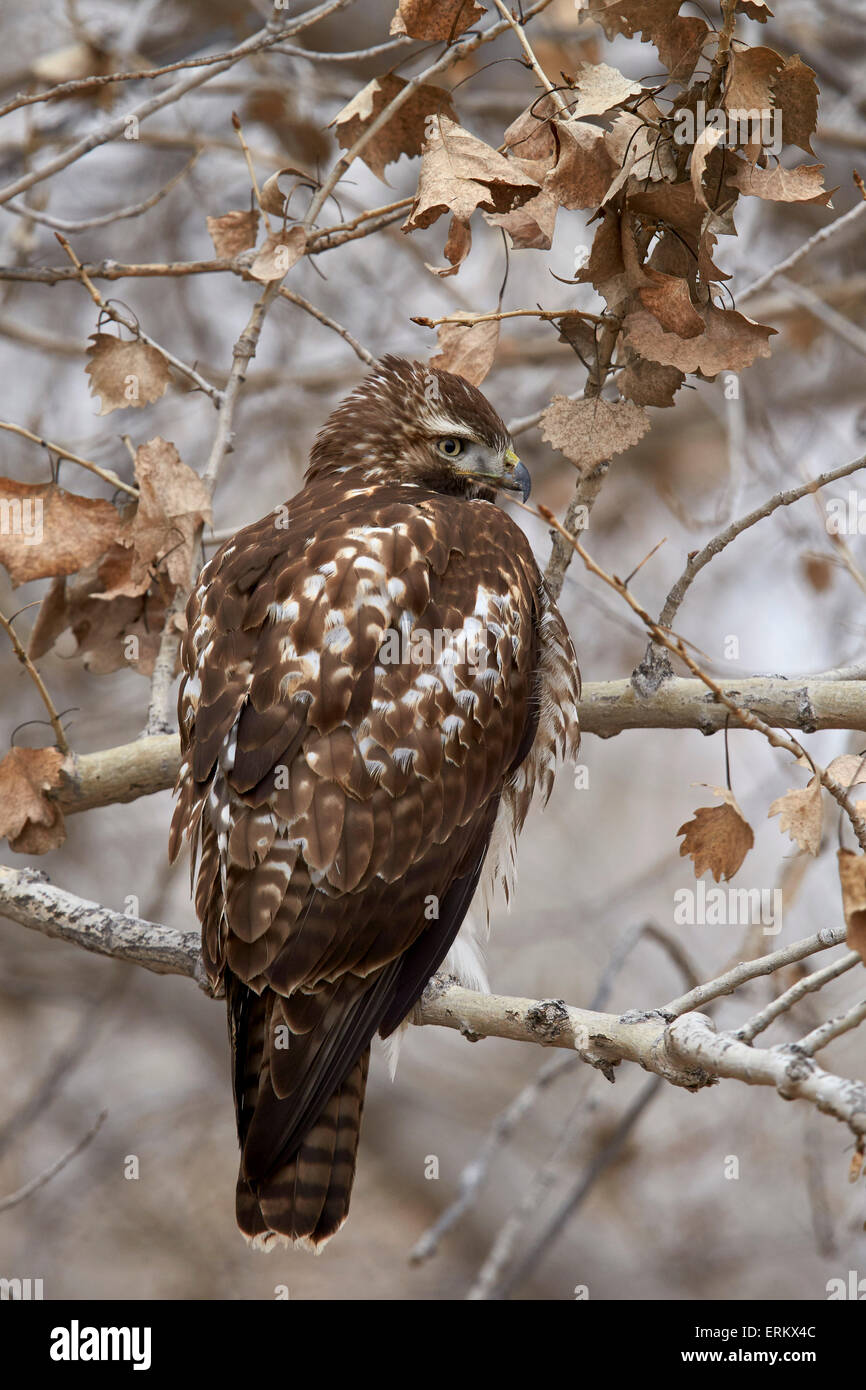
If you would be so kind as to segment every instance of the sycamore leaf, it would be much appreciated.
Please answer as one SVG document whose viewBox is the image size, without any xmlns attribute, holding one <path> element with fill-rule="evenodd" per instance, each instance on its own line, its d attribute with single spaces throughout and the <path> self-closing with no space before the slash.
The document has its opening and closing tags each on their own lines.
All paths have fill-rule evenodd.
<svg viewBox="0 0 866 1390">
<path fill-rule="evenodd" d="M 187 586 L 191 578 L 196 536 L 202 524 L 211 522 L 210 494 L 199 476 L 181 461 L 174 444 L 157 437 L 136 450 L 135 474 L 140 490 L 139 500 L 134 514 L 119 542 L 103 559 L 100 572 L 102 600 L 121 596 L 134 597 L 145 593 L 151 585 L 154 570 L 160 570 L 173 585 Z"/>
<path fill-rule="evenodd" d="M 630 401 L 623 400 L 611 403 L 599 398 L 574 401 L 564 396 L 556 395 L 541 417 L 542 438 L 560 451 L 582 470 L 587 471 L 597 464 L 625 451 L 639 441 L 650 428 L 650 421 L 644 410 Z"/>
<path fill-rule="evenodd" d="M 98 332 L 91 335 L 91 345 L 87 350 L 89 362 L 85 370 L 90 377 L 90 393 L 101 398 L 100 415 L 105 415 L 116 409 L 141 408 L 162 398 L 170 381 L 169 363 L 158 349 L 137 339 L 123 340 L 111 334 Z"/>
<path fill-rule="evenodd" d="M 773 13 L 764 0 L 735 0 L 734 8 L 736 12 L 744 14 L 749 18 L 761 23 L 766 23 L 768 19 L 773 17 Z"/>
<path fill-rule="evenodd" d="M 0 478 L 0 562 L 9 572 L 14 587 L 34 579 L 69 574 L 83 568 L 103 553 L 121 533 L 124 524 L 121 515 L 110 502 L 69 493 L 53 484 L 25 484 L 9 478 Z"/>
<path fill-rule="evenodd" d="M 442 278 L 456 274 L 471 250 L 471 230 L 469 225 L 460 221 L 456 217 L 452 217 L 444 250 L 444 254 L 450 265 L 443 267 L 436 267 L 426 263 L 427 268 L 434 274 Z"/>
<path fill-rule="evenodd" d="M 699 135 L 693 147 L 691 156 L 690 175 L 695 197 L 705 208 L 709 207 L 703 185 L 703 179 L 709 157 L 712 152 L 723 138 L 723 132 L 713 126 L 705 126 Z"/>
<path fill-rule="evenodd" d="M 589 13 L 603 28 L 609 40 L 620 34 L 630 38 L 639 32 L 643 42 L 653 42 L 671 79 L 684 83 L 690 75 L 699 59 L 709 30 L 704 19 L 679 16 L 681 0 L 588 0 Z"/>
<path fill-rule="evenodd" d="M 777 330 L 756 323 L 736 311 L 719 309 L 710 304 L 697 310 L 707 326 L 701 335 L 687 339 L 664 331 L 656 318 L 646 310 L 638 310 L 628 315 L 624 322 L 627 344 L 640 355 L 687 373 L 699 371 L 706 377 L 712 377 L 724 370 L 739 372 L 750 366 L 756 358 L 771 356 L 767 338 Z"/>
<path fill-rule="evenodd" d="M 11 849 L 16 853 L 31 854 L 44 853 L 61 845 L 66 837 L 63 813 L 57 801 L 45 794 L 61 786 L 64 756 L 57 748 L 13 748 L 0 762 L 0 836 L 8 838 Z"/>
<path fill-rule="evenodd" d="M 258 230 L 259 214 L 257 209 L 251 210 L 232 210 L 218 217 L 207 216 L 207 229 L 218 257 L 232 259 L 236 258 L 239 254 L 255 245 Z"/>
<path fill-rule="evenodd" d="M 288 271 L 305 254 L 306 234 L 302 226 L 297 225 L 268 237 L 258 252 L 250 268 L 251 276 L 264 283 L 282 279 Z"/>
<path fill-rule="evenodd" d="M 441 370 L 446 370 L 462 377 L 474 385 L 479 386 L 492 368 L 499 339 L 500 320 L 488 320 L 483 322 L 464 325 L 457 323 L 442 324 L 436 333 L 440 352 L 430 359 L 430 365 Z"/>
<path fill-rule="evenodd" d="M 541 192 L 520 207 L 508 213 L 498 214 L 483 213 L 484 218 L 489 224 L 501 227 L 508 234 L 513 249 L 535 249 L 550 250 L 552 243 L 559 202 L 543 187 Z"/>
<path fill-rule="evenodd" d="M 577 102 L 569 101 L 569 109 L 572 119 L 579 119 L 588 115 L 600 115 L 641 92 L 641 85 L 625 77 L 620 71 L 603 63 L 584 62 L 577 65 L 572 85 L 578 92 Z"/>
<path fill-rule="evenodd" d="M 148 678 L 152 673 L 166 619 L 167 598 L 158 586 L 141 595 L 104 598 L 103 570 L 109 570 L 108 562 L 90 567 L 71 583 L 64 578 L 55 580 L 42 603 L 30 637 L 27 654 L 34 660 L 49 650 L 67 629 L 71 630 L 79 656 L 85 669 L 95 674 L 108 674 L 122 668 L 131 668 Z"/>
<path fill-rule="evenodd" d="M 418 188 L 411 212 L 403 226 L 404 232 L 428 227 L 444 214 L 449 212 L 466 224 L 476 208 L 499 213 L 507 212 L 524 203 L 540 191 L 540 185 L 494 149 L 444 115 L 435 119 L 436 131 L 424 146 Z"/>
<path fill-rule="evenodd" d="M 853 754 L 843 754 L 833 759 L 825 770 L 837 783 L 846 788 L 866 782 L 866 757 Z"/>
<path fill-rule="evenodd" d="M 801 849 L 817 857 L 820 847 L 823 819 L 823 804 L 820 781 L 815 775 L 805 788 L 790 790 L 772 802 L 768 812 L 768 817 L 780 816 L 779 829 L 799 845 Z"/>
<path fill-rule="evenodd" d="M 605 135 L 598 127 L 580 121 L 570 120 L 557 123 L 556 132 L 559 144 L 559 153 L 554 167 L 545 175 L 543 183 L 544 192 L 568 210 L 595 208 L 604 200 L 618 167 L 606 144 Z"/>
<path fill-rule="evenodd" d="M 648 286 L 643 286 L 637 292 L 645 308 L 649 310 L 666 332 L 674 333 L 681 338 L 693 338 L 704 332 L 705 326 L 704 321 L 691 302 L 688 283 L 681 278 L 663 274 L 651 268 L 645 268 L 645 275 L 653 282 Z"/>
<path fill-rule="evenodd" d="M 669 407 L 674 404 L 674 396 L 685 380 L 684 374 L 673 367 L 664 365 L 636 356 L 618 377 L 618 388 L 622 396 L 640 406 Z"/>
<path fill-rule="evenodd" d="M 837 858 L 843 905 L 843 909 L 847 930 L 847 944 L 859 954 L 866 965 L 866 855 L 842 848 L 837 851 Z"/>
<path fill-rule="evenodd" d="M 745 160 L 737 159 L 734 171 L 727 174 L 727 182 L 737 188 L 741 193 L 775 201 L 808 203 L 829 205 L 833 190 L 825 190 L 823 183 L 823 165 L 799 166 L 792 170 L 786 170 L 780 165 L 772 169 L 761 169 Z"/>
<path fill-rule="evenodd" d="M 389 31 L 391 35 L 407 34 L 414 38 L 436 41 L 448 41 L 456 38 L 474 25 L 485 13 L 484 7 L 473 0 L 398 0 L 398 9 L 391 22 Z"/>
<path fill-rule="evenodd" d="M 540 98 L 524 111 L 509 125 L 504 134 L 504 143 L 520 160 L 542 161 L 551 166 L 555 161 L 559 150 L 551 118 L 557 113 L 550 96 Z"/>
<path fill-rule="evenodd" d="M 449 94 L 445 89 L 429 84 L 420 84 L 378 132 L 365 145 L 360 157 L 377 176 L 384 180 L 386 166 L 404 155 L 415 156 L 421 153 L 427 134 L 428 116 L 444 114 L 456 123 L 457 117 Z M 342 149 L 350 148 L 358 138 L 396 95 L 408 85 L 404 79 L 391 75 L 372 79 L 329 123 L 336 128 L 337 139 Z"/>
<path fill-rule="evenodd" d="M 744 48 L 731 48 L 729 60 L 729 76 L 723 100 L 724 109 L 729 112 L 770 111 L 774 105 L 772 85 L 777 73 L 785 64 L 780 54 L 771 48 L 757 46 Z"/>
<path fill-rule="evenodd" d="M 260 206 L 264 213 L 281 218 L 289 218 L 289 206 L 292 195 L 299 184 L 312 182 L 311 176 L 301 169 L 291 166 L 284 166 L 268 177 L 262 187 L 259 199 Z M 295 176 L 295 182 L 287 194 L 282 191 L 279 181 L 285 175 Z"/>
<path fill-rule="evenodd" d="M 708 868 L 716 882 L 730 879 L 739 869 L 754 844 L 753 832 L 730 789 L 717 787 L 712 789 L 714 794 L 723 798 L 721 806 L 701 807 L 695 811 L 693 819 L 683 824 L 675 833 L 684 838 L 679 851 L 681 857 L 690 856 L 693 860 L 695 877 L 699 879 Z"/>
<path fill-rule="evenodd" d="M 785 63 L 772 80 L 772 91 L 776 107 L 781 111 L 784 142 L 797 146 L 809 154 L 814 154 L 811 144 L 811 137 L 816 128 L 818 115 L 818 89 L 815 71 L 801 60 L 798 54 L 794 54 Z"/>
</svg>

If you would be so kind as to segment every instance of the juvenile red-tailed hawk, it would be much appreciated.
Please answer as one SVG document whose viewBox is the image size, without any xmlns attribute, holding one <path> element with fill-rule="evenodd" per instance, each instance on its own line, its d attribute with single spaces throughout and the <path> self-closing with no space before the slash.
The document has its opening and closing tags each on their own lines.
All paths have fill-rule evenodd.
<svg viewBox="0 0 866 1390">
<path fill-rule="evenodd" d="M 503 423 L 480 392 L 458 376 L 389 356 L 334 412 L 315 440 L 305 486 L 292 501 L 237 533 L 204 567 L 188 606 L 179 705 L 182 757 L 170 850 L 173 859 L 185 833 L 199 862 L 195 895 L 208 977 L 227 994 L 240 1158 L 237 1223 L 254 1245 L 266 1247 L 281 1238 L 320 1245 L 339 1229 L 348 1213 L 372 1035 L 390 1036 L 409 1014 L 434 971 L 445 969 L 477 988 L 474 951 L 455 940 L 481 878 L 506 877 L 534 790 L 549 796 L 556 759 L 577 754 L 579 677 L 569 636 L 520 528 L 493 503 L 498 491 L 527 496 L 530 483 Z"/>
</svg>

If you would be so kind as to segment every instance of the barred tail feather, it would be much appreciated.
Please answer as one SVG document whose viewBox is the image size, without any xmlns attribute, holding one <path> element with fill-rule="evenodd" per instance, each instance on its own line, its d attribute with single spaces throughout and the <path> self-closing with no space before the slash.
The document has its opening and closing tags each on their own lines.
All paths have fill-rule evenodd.
<svg viewBox="0 0 866 1390">
<path fill-rule="evenodd" d="M 300 1243 L 319 1252 L 347 1219 L 354 1177 L 370 1052 L 369 1047 L 326 1105 L 290 1160 L 256 1181 L 247 1180 L 242 1159 L 237 1186 L 236 1211 L 239 1228 L 255 1248 L 267 1249 L 276 1244 Z"/>
</svg>

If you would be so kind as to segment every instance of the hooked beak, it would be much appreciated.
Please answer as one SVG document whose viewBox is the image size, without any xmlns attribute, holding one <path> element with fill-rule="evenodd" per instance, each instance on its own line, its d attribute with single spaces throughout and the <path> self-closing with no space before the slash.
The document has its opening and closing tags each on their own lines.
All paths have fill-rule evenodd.
<svg viewBox="0 0 866 1390">
<path fill-rule="evenodd" d="M 531 480 L 529 472 L 520 460 L 514 449 L 510 447 L 505 452 L 504 459 L 509 471 L 503 476 L 500 486 L 507 489 L 520 492 L 524 503 L 528 500 L 531 489 Z"/>
</svg>

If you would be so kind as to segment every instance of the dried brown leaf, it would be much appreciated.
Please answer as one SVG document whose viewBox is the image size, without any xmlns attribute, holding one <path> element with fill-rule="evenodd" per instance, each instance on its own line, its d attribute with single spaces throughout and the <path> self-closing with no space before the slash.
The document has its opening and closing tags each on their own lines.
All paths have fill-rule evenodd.
<svg viewBox="0 0 866 1390">
<path fill-rule="evenodd" d="M 134 514 L 119 541 L 105 556 L 100 567 L 101 592 L 105 599 L 139 596 L 147 591 L 157 570 L 165 575 L 170 584 L 186 586 L 191 580 L 197 532 L 203 524 L 211 522 L 211 504 L 207 489 L 196 473 L 182 462 L 174 445 L 158 437 L 136 450 L 135 474 L 140 490 L 140 497 Z"/>
<path fill-rule="evenodd" d="M 90 336 L 91 345 L 87 350 L 89 362 L 85 370 L 90 377 L 90 393 L 101 398 L 100 415 L 105 415 L 116 409 L 141 408 L 162 398 L 170 381 L 169 363 L 158 349 L 137 339 L 123 340 L 112 334 L 98 332 Z"/>
<path fill-rule="evenodd" d="M 828 765 L 826 771 L 837 783 L 846 788 L 866 782 L 866 758 L 855 754 L 843 754 L 833 759 Z"/>
<path fill-rule="evenodd" d="M 794 145 L 813 155 L 811 138 L 817 126 L 819 94 L 815 71 L 801 60 L 798 54 L 794 54 L 785 63 L 772 80 L 772 90 L 775 104 L 782 114 L 782 125 L 785 142 Z"/>
<path fill-rule="evenodd" d="M 641 302 L 653 315 L 665 331 L 674 333 L 681 338 L 693 338 L 704 332 L 705 322 L 692 304 L 687 281 L 673 276 L 665 275 L 647 266 L 645 273 L 652 281 L 652 285 L 641 287 L 638 291 Z"/>
<path fill-rule="evenodd" d="M 103 553 L 121 533 L 124 524 L 121 515 L 110 502 L 69 493 L 53 484 L 25 484 L 9 478 L 0 478 L 0 562 L 9 572 L 14 587 L 34 579 L 69 574 L 83 568 Z"/>
<path fill-rule="evenodd" d="M 684 374 L 673 367 L 664 365 L 636 356 L 618 377 L 618 388 L 622 396 L 640 406 L 669 407 L 674 404 L 674 396 L 685 380 Z"/>
<path fill-rule="evenodd" d="M 571 117 L 578 120 L 589 115 L 600 115 L 641 92 L 641 85 L 624 76 L 620 71 L 603 63 L 584 63 L 577 65 L 572 85 L 578 94 L 576 102 L 569 97 L 569 109 Z"/>
<path fill-rule="evenodd" d="M 696 200 L 706 208 L 710 206 L 707 200 L 703 184 L 703 180 L 709 156 L 723 138 L 723 132 L 713 126 L 707 125 L 700 133 L 692 149 L 690 172 L 691 181 Z"/>
<path fill-rule="evenodd" d="M 207 216 L 207 229 L 218 257 L 233 259 L 241 253 L 255 245 L 258 231 L 259 213 L 257 209 L 250 210 L 232 210 L 218 217 Z"/>
<path fill-rule="evenodd" d="M 730 789 L 716 787 L 713 794 L 724 798 L 721 806 L 701 807 L 695 811 L 693 819 L 683 824 L 675 834 L 684 838 L 679 851 L 681 857 L 690 856 L 693 860 L 695 877 L 699 879 L 708 868 L 716 882 L 730 879 L 739 869 L 754 844 L 754 834 Z"/>
<path fill-rule="evenodd" d="M 780 166 L 770 169 L 762 169 L 744 160 L 737 159 L 734 171 L 727 174 L 727 182 L 737 188 L 741 193 L 775 201 L 807 203 L 829 205 L 833 190 L 825 190 L 823 183 L 824 165 L 800 166 L 790 171 Z"/>
<path fill-rule="evenodd" d="M 436 121 L 436 133 L 424 146 L 418 188 L 411 212 L 402 229 L 407 231 L 428 227 L 444 214 L 449 212 L 466 224 L 476 208 L 498 213 L 511 211 L 539 193 L 540 184 L 520 169 L 515 161 L 510 161 L 447 117 L 442 115 Z"/>
<path fill-rule="evenodd" d="M 474 0 L 398 0 L 398 7 L 390 26 L 390 35 L 407 34 L 414 38 L 436 41 L 447 41 L 455 39 L 478 21 L 485 13 L 485 8 Z"/>
<path fill-rule="evenodd" d="M 13 748 L 0 762 L 0 836 L 8 838 L 11 849 L 16 853 L 33 854 L 44 853 L 61 845 L 66 837 L 63 814 L 58 802 L 45 794 L 61 786 L 64 755 L 56 748 Z"/>
<path fill-rule="evenodd" d="M 751 365 L 756 358 L 770 356 L 768 337 L 777 330 L 756 323 L 736 311 L 719 309 L 710 304 L 698 310 L 707 326 L 701 335 L 688 339 L 664 331 L 654 316 L 645 310 L 637 310 L 627 316 L 623 324 L 627 344 L 640 355 L 687 373 L 701 372 L 704 376 L 713 377 L 723 370 L 738 372 Z"/>
<path fill-rule="evenodd" d="M 480 385 L 492 367 L 498 345 L 500 325 L 499 320 L 488 320 L 480 323 L 469 323 L 464 326 L 457 323 L 448 323 L 440 326 L 436 335 L 440 352 L 429 360 L 431 366 L 457 374 L 476 386 Z"/>
<path fill-rule="evenodd" d="M 296 262 L 304 256 L 306 244 L 306 234 L 302 226 L 297 225 L 268 237 L 258 252 L 250 268 L 251 276 L 264 283 L 282 279 Z"/>
<path fill-rule="evenodd" d="M 820 780 L 814 776 L 805 788 L 790 790 L 772 802 L 768 812 L 768 817 L 780 816 L 779 829 L 799 845 L 801 849 L 817 857 L 820 846 L 823 820 L 823 805 Z"/>
<path fill-rule="evenodd" d="M 449 94 L 445 89 L 429 84 L 420 84 L 385 124 L 367 143 L 359 156 L 377 176 L 384 180 L 386 166 L 404 155 L 415 156 L 421 153 L 426 137 L 428 116 L 443 114 L 456 123 L 457 117 Z M 396 95 L 408 85 L 404 79 L 391 75 L 372 79 L 331 121 L 341 148 L 350 148 L 358 138 Z"/>
<path fill-rule="evenodd" d="M 866 856 L 841 847 L 837 852 L 837 858 L 843 905 L 843 909 L 847 930 L 847 944 L 861 956 L 861 960 L 866 964 Z"/>
<path fill-rule="evenodd" d="M 564 396 L 555 396 L 541 418 L 542 438 L 559 450 L 582 470 L 587 471 L 599 463 L 625 451 L 639 441 L 650 428 L 650 421 L 645 411 L 631 401 L 623 400 L 611 403 L 599 398 L 574 401 Z"/>
<path fill-rule="evenodd" d="M 556 129 L 559 145 L 559 153 L 554 167 L 546 174 L 543 184 L 544 193 L 569 210 L 596 208 L 604 200 L 618 167 L 606 144 L 605 135 L 600 129 L 585 122 L 570 120 L 557 123 Z"/>
<path fill-rule="evenodd" d="M 512 212 L 501 214 L 483 214 L 489 224 L 501 227 L 508 235 L 513 249 L 538 249 L 547 250 L 551 248 L 559 204 L 551 194 L 543 188 L 540 193 Z"/>
<path fill-rule="evenodd" d="M 773 83 L 777 73 L 785 65 L 782 56 L 771 48 L 757 46 L 746 48 L 733 48 L 730 53 L 728 81 L 723 100 L 724 109 L 728 111 L 763 111 L 773 109 Z"/>
</svg>

